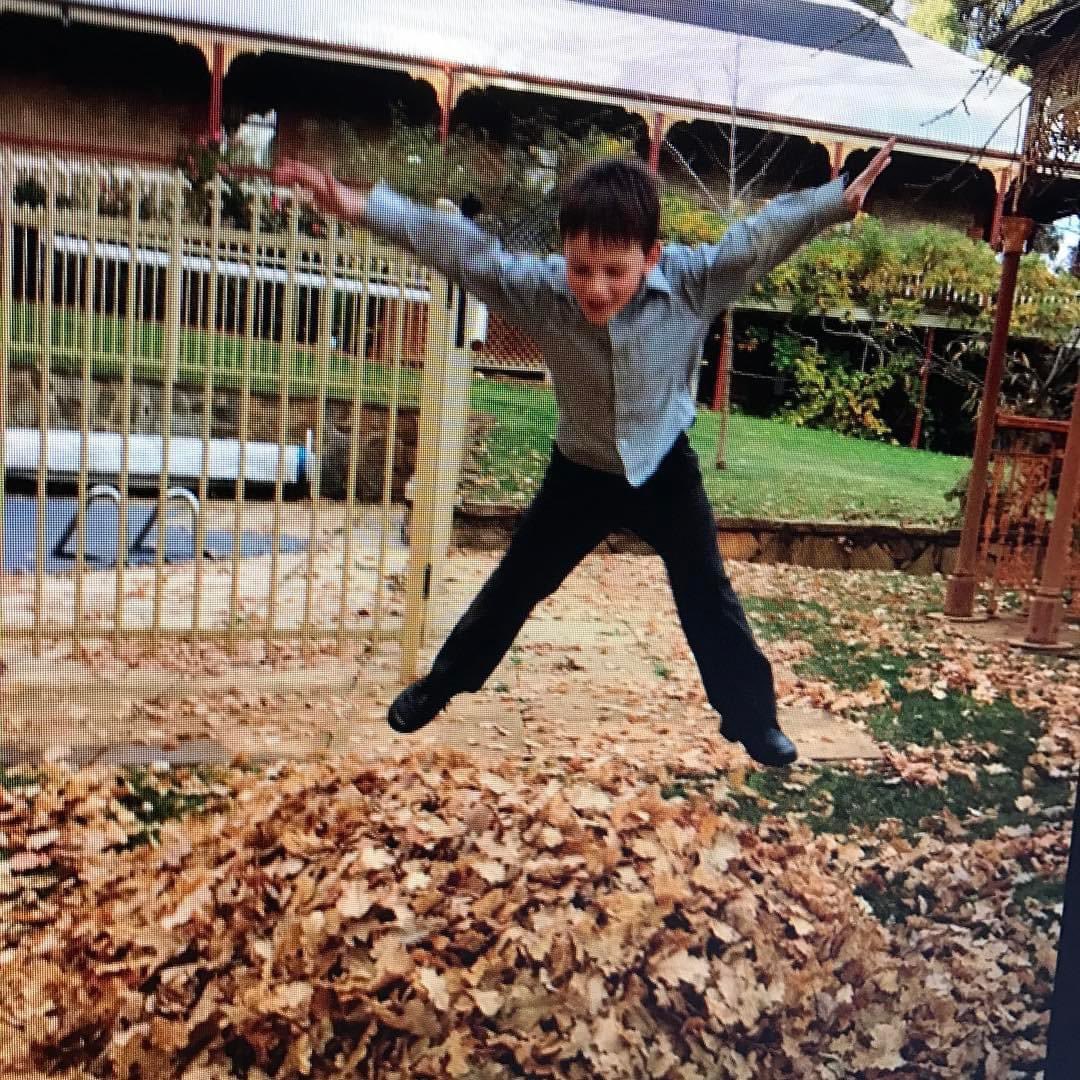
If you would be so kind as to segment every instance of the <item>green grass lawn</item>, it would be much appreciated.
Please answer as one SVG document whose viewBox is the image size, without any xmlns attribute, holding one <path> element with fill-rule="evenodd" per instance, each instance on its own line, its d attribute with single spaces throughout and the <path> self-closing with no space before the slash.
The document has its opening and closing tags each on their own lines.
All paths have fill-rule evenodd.
<svg viewBox="0 0 1080 1080">
<path fill-rule="evenodd" d="M 734 414 L 729 421 L 725 469 L 715 468 L 719 416 L 702 408 L 690 437 L 701 459 L 706 488 L 719 515 L 789 520 L 865 521 L 941 525 L 953 518 L 959 506 L 945 496 L 968 471 L 968 459 L 898 447 Z M 551 389 L 538 385 L 476 378 L 472 391 L 472 408 L 496 420 L 480 453 L 480 476 L 469 483 L 469 500 L 523 505 L 536 489 L 548 460 L 556 426 L 556 409 Z M 207 363 L 213 358 L 215 386 L 240 387 L 244 360 L 241 338 L 184 330 L 180 333 L 179 382 L 201 385 Z M 387 403 L 391 396 L 391 374 L 388 366 L 331 355 L 324 380 L 329 398 L 352 399 L 358 377 L 362 379 L 361 396 L 366 402 Z M 80 372 L 86 317 L 79 312 L 54 310 L 50 352 L 53 372 Z M 92 369 L 97 376 L 120 376 L 128 350 L 126 323 L 116 318 L 96 317 L 91 347 Z M 37 310 L 18 304 L 12 308 L 10 364 L 16 367 L 40 362 L 41 325 Z M 250 371 L 252 391 L 277 395 L 285 358 L 281 345 L 255 341 Z M 162 378 L 164 338 L 161 326 L 142 323 L 136 325 L 134 374 L 138 377 Z M 289 388 L 293 396 L 314 396 L 323 382 L 314 350 L 300 346 L 288 352 Z M 419 372 L 403 367 L 397 375 L 400 404 L 415 405 L 419 397 Z"/>
<path fill-rule="evenodd" d="M 126 320 L 110 316 L 94 316 L 90 352 L 92 373 L 98 377 L 122 377 L 129 352 L 133 354 L 132 371 L 134 378 L 161 379 L 164 373 L 165 333 L 160 323 L 136 321 L 132 347 L 129 351 Z M 206 333 L 183 328 L 180 333 L 177 378 L 181 384 L 203 385 L 207 363 L 213 358 L 213 377 L 216 388 L 241 388 L 245 362 L 243 338 L 239 335 Z M 390 401 L 393 378 L 390 366 L 333 353 L 329 356 L 324 381 L 329 398 L 352 400 L 358 376 L 362 380 L 361 395 L 364 402 L 384 404 Z M 55 308 L 51 319 L 50 371 L 55 374 L 80 374 L 82 367 L 87 318 L 82 312 Z M 12 309 L 9 363 L 14 368 L 40 363 L 43 320 L 37 307 L 17 303 Z M 254 340 L 251 351 L 250 385 L 253 392 L 276 396 L 280 391 L 285 351 L 281 345 L 264 340 Z M 289 393 L 295 396 L 315 396 L 324 382 L 315 349 L 299 345 L 289 351 Z M 398 399 L 400 404 L 415 406 L 419 399 L 420 376 L 417 371 L 402 365 L 397 372 Z"/>
<path fill-rule="evenodd" d="M 969 470 L 969 459 L 894 446 L 738 415 L 729 418 L 725 469 L 715 468 L 719 415 L 702 409 L 689 437 L 700 458 L 707 491 L 719 514 L 792 520 L 866 521 L 940 525 L 956 515 L 957 503 L 945 496 Z M 552 391 L 543 387 L 480 379 L 473 384 L 472 405 L 475 411 L 491 415 L 496 421 L 482 454 L 483 478 L 469 497 L 486 502 L 521 502 L 536 489 L 548 458 L 557 420 Z"/>
</svg>

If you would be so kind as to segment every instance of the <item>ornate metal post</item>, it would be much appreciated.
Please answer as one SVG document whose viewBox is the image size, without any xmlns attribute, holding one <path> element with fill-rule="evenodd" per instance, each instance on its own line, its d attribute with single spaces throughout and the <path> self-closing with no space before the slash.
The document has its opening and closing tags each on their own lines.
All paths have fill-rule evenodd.
<svg viewBox="0 0 1080 1080">
<path fill-rule="evenodd" d="M 983 394 L 979 412 L 972 466 L 967 489 L 963 530 L 956 568 L 948 584 L 944 613 L 953 618 L 972 618 L 977 584 L 976 556 L 987 483 L 987 473 L 992 443 L 1020 259 L 1033 230 L 1034 221 L 1021 217 L 1008 217 L 1003 220 L 1004 257 L 992 339 L 987 362 Z"/>
<path fill-rule="evenodd" d="M 1036 645 L 1056 645 L 1063 614 L 1063 593 L 1066 573 L 1073 544 L 1073 533 L 1077 501 L 1080 496 L 1080 378 L 1075 389 L 1069 432 L 1058 490 L 1056 507 L 1039 584 L 1032 597 L 1025 643 Z"/>
</svg>

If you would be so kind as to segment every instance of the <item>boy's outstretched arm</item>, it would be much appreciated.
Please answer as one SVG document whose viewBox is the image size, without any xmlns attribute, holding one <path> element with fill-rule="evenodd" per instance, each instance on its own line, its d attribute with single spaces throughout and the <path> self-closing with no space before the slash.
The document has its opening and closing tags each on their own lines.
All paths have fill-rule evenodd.
<svg viewBox="0 0 1080 1080">
<path fill-rule="evenodd" d="M 754 215 L 732 225 L 720 242 L 691 248 L 671 244 L 671 257 L 681 271 L 683 287 L 691 301 L 710 319 L 734 305 L 754 284 L 825 228 L 853 218 L 862 207 L 868 192 L 879 175 L 887 167 L 896 140 L 892 137 L 861 174 L 847 185 L 839 178 L 821 187 L 779 196 Z"/>
<path fill-rule="evenodd" d="M 400 195 L 381 183 L 363 191 L 338 181 L 331 174 L 306 163 L 285 159 L 272 172 L 277 184 L 305 189 L 319 209 L 354 226 L 364 226 L 382 238 L 409 250 L 420 263 L 431 266 L 525 329 L 537 321 L 546 321 L 545 286 L 548 272 L 546 261 L 538 256 L 507 253 L 497 239 L 479 228 L 462 214 L 430 209 Z"/>
</svg>

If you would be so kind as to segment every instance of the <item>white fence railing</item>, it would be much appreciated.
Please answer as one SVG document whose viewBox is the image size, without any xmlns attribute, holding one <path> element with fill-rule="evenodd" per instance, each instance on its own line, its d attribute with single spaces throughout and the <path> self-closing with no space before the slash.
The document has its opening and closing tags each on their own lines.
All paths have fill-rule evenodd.
<svg viewBox="0 0 1080 1080">
<path fill-rule="evenodd" d="M 357 638 L 396 638 L 404 643 L 403 670 L 416 664 L 434 584 L 438 582 L 462 447 L 469 366 L 467 353 L 451 340 L 450 312 L 461 299 L 441 277 L 362 232 L 316 221 L 305 231 L 300 205 L 277 208 L 268 189 L 250 193 L 245 229 L 224 220 L 225 183 L 216 177 L 201 202 L 181 174 L 146 176 L 130 165 L 122 178 L 107 165 L 20 164 L 11 149 L 0 152 L 0 428 L 8 432 L 18 372 L 32 379 L 34 462 L 19 469 L 27 433 L 11 428 L 0 447 L 0 478 L 33 477 L 33 495 L 0 489 L 8 580 L 0 612 L 4 637 L 30 637 L 38 654 L 49 637 L 148 638 L 153 649 L 167 635 L 220 639 L 234 649 L 243 638 L 336 638 L 340 646 Z M 331 404 L 340 418 L 344 499 L 332 503 L 323 496 Z M 412 473 L 423 551 L 401 540 L 401 488 Z M 247 458 L 270 454 L 275 463 L 269 501 L 252 502 Z M 174 407 L 181 384 L 202 397 L 197 432 L 176 433 Z M 197 511 L 189 532 L 177 527 L 168 515 L 178 488 L 190 489 Z M 416 462 L 402 463 L 401 424 L 404 411 L 419 409 Z M 133 404 L 137 386 L 159 405 L 153 431 L 136 431 Z M 119 423 L 109 428 L 94 407 L 104 381 L 118 403 Z M 362 469 L 375 470 L 378 499 L 362 503 L 355 497 Z M 145 500 L 146 439 L 161 465 L 150 501 Z M 273 439 L 253 439 L 256 404 L 272 419 Z M 135 529 L 151 538 L 140 562 L 128 549 Z M 71 556 L 56 542 L 70 521 L 75 527 Z M 102 499 L 91 483 L 112 485 L 116 498 Z M 63 470 L 49 443 L 67 448 Z M 227 499 L 211 498 L 225 481 Z M 64 479 L 77 490 L 61 495 Z"/>
</svg>

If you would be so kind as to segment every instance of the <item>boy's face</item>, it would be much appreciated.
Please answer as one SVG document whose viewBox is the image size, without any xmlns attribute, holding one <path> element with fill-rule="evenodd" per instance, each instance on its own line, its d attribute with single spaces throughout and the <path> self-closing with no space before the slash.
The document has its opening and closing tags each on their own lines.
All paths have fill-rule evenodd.
<svg viewBox="0 0 1080 1080">
<path fill-rule="evenodd" d="M 582 233 L 564 238 L 563 243 L 568 283 L 586 319 L 596 325 L 605 325 L 637 292 L 646 273 L 659 261 L 662 247 L 658 239 L 648 251 L 644 251 L 638 243 L 601 240 Z"/>
</svg>

